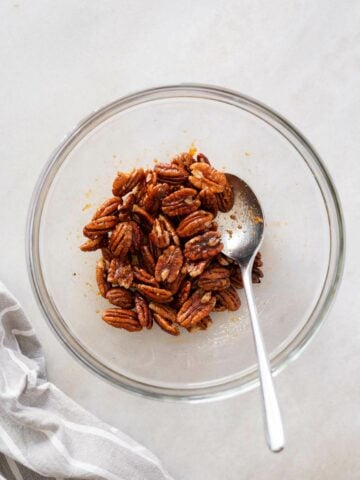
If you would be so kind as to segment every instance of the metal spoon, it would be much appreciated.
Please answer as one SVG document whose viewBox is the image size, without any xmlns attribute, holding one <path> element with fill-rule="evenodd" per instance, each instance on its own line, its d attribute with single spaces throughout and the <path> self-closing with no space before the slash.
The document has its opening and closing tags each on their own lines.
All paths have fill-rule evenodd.
<svg viewBox="0 0 360 480">
<path fill-rule="evenodd" d="M 252 274 L 253 262 L 264 237 L 264 219 L 261 207 L 254 193 L 247 184 L 236 176 L 231 174 L 226 175 L 234 190 L 234 206 L 230 212 L 218 216 L 217 221 L 222 232 L 222 241 L 224 245 L 223 253 L 238 263 L 241 270 L 243 281 L 252 327 L 255 346 L 257 355 L 263 405 L 266 438 L 269 448 L 274 452 L 280 452 L 284 447 L 284 434 L 281 416 L 272 378 L 271 370 L 258 319 L 252 288 Z"/>
</svg>

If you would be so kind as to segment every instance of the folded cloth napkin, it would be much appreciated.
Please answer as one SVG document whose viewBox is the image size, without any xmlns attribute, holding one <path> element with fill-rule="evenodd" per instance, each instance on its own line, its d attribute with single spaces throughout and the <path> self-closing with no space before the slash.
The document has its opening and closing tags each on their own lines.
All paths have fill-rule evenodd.
<svg viewBox="0 0 360 480">
<path fill-rule="evenodd" d="M 0 479 L 15 480 L 29 480 L 47 477 L 86 479 L 133 480 L 172 480 L 155 455 L 120 431 L 102 422 L 73 401 L 46 379 L 45 363 L 41 347 L 30 323 L 16 300 L 0 282 Z"/>
</svg>

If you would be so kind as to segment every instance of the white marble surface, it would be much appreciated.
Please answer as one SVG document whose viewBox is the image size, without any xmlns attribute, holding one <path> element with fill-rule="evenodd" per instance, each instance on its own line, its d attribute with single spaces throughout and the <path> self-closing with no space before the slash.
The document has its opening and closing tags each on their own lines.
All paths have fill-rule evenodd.
<svg viewBox="0 0 360 480">
<path fill-rule="evenodd" d="M 44 1 L 3 0 L 0 4 L 0 133 L 0 188 L 1 250 L 0 277 L 18 297 L 35 324 L 47 355 L 49 376 L 58 386 L 91 411 L 130 434 L 156 452 L 176 479 L 197 480 L 279 479 L 354 480 L 360 476 L 360 399 L 359 257 L 359 221 L 360 3 L 356 0 L 291 1 L 164 1 Z M 257 390 L 219 404 L 187 405 L 145 400 L 117 390 L 94 377 L 69 355 L 50 332 L 35 303 L 30 287 L 25 264 L 24 233 L 27 208 L 34 184 L 50 153 L 74 124 L 93 109 L 129 92 L 158 84 L 175 83 L 181 81 L 212 83 L 236 89 L 265 102 L 289 118 L 314 144 L 325 161 L 337 185 L 344 209 L 347 228 L 347 264 L 341 290 L 326 323 L 305 353 L 276 379 L 288 440 L 286 451 L 277 456 L 270 454 L 264 446 Z"/>
</svg>

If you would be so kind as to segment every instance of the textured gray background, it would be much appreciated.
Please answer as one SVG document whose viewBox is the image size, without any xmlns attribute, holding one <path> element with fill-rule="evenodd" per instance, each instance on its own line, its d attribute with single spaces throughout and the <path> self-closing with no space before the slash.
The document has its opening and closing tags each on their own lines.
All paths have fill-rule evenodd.
<svg viewBox="0 0 360 480">
<path fill-rule="evenodd" d="M 298 1 L 157 1 L 39 1 L 3 0 L 0 4 L 0 135 L 0 188 L 1 250 L 0 277 L 17 296 L 33 321 L 45 348 L 50 378 L 69 395 L 103 419 L 130 434 L 157 453 L 175 478 L 190 480 L 286 479 L 347 480 L 358 479 L 360 474 L 359 353 L 359 249 L 355 238 L 359 236 L 359 218 L 360 4 L 357 0 L 304 2 Z M 40 315 L 30 288 L 25 265 L 24 238 L 26 211 L 34 184 L 51 151 L 81 118 L 95 108 L 134 90 L 155 85 L 191 81 L 218 84 L 239 90 L 268 104 L 290 119 L 314 144 L 330 170 L 341 196 L 347 224 L 347 264 L 343 283 L 335 305 L 323 328 L 304 354 L 276 379 L 288 440 L 287 449 L 279 456 L 272 455 L 265 449 L 257 390 L 219 404 L 183 405 L 145 400 L 117 390 L 94 377 L 74 360 L 59 344 Z"/>
</svg>

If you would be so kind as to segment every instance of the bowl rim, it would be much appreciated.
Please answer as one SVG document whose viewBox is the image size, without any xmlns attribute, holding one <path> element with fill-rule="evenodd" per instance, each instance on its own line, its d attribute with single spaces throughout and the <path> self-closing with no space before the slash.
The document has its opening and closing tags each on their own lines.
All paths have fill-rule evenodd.
<svg viewBox="0 0 360 480">
<path fill-rule="evenodd" d="M 124 111 L 134 106 L 157 100 L 163 100 L 177 97 L 206 99 L 226 103 L 254 114 L 273 127 L 295 146 L 285 134 L 290 135 L 299 146 L 312 162 L 311 166 L 300 152 L 316 181 L 326 208 L 329 226 L 330 247 L 328 268 L 321 292 L 313 309 L 304 325 L 283 351 L 271 359 L 272 372 L 275 376 L 303 351 L 323 323 L 338 290 L 343 273 L 345 257 L 345 230 L 342 209 L 336 188 L 325 166 L 313 146 L 298 130 L 294 125 L 271 108 L 259 101 L 231 89 L 212 85 L 193 83 L 182 83 L 154 87 L 132 93 L 116 100 L 94 111 L 77 124 L 54 151 L 42 170 L 34 188 L 28 211 L 26 230 L 26 252 L 27 268 L 32 289 L 38 305 L 46 321 L 66 349 L 85 366 L 100 377 L 121 388 L 143 396 L 166 400 L 177 400 L 189 402 L 199 402 L 227 398 L 252 389 L 259 384 L 256 368 L 246 376 L 244 380 L 236 379 L 205 387 L 175 388 L 153 385 L 130 378 L 105 366 L 90 354 L 72 337 L 61 316 L 46 293 L 46 286 L 42 275 L 39 251 L 39 233 L 42 213 L 48 190 L 72 143 L 76 144 L 88 133 L 92 123 L 101 118 L 105 121 L 116 108 L 114 114 Z"/>
</svg>

